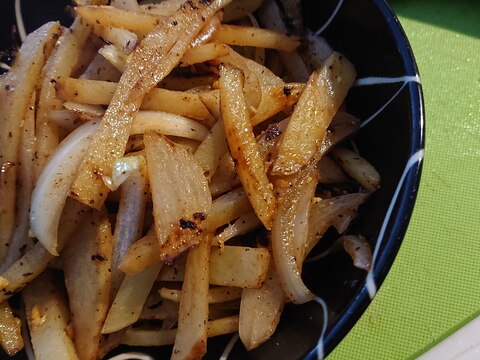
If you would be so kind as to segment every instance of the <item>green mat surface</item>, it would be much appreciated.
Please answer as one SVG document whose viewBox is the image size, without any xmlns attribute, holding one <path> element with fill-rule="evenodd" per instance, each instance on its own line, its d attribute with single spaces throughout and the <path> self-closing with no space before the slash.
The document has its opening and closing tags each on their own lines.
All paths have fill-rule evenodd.
<svg viewBox="0 0 480 360">
<path fill-rule="evenodd" d="M 352 359 L 408 359 L 416 357 L 475 317 L 480 315 L 480 53 L 480 1 L 419 1 L 391 0 L 390 4 L 398 16 L 411 43 L 418 65 L 424 90 L 426 113 L 426 152 L 420 189 L 409 229 L 393 266 L 378 294 L 360 320 L 327 360 Z"/>
</svg>

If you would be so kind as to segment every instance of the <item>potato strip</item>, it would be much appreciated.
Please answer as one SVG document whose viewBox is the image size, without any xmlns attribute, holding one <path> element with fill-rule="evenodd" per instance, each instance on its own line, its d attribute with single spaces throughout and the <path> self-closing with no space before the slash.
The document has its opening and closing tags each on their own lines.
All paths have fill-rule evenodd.
<svg viewBox="0 0 480 360">
<path fill-rule="evenodd" d="M 275 31 L 252 27 L 229 25 L 222 25 L 214 35 L 213 40 L 231 45 L 267 48 L 275 49 L 283 51 L 290 52 L 297 48 L 300 44 L 299 38 L 295 36 L 287 36 Z"/>
<path fill-rule="evenodd" d="M 106 211 L 95 212 L 90 216 L 85 218 L 72 240 L 66 247 L 62 254 L 64 266 L 65 283 L 69 299 L 76 350 L 81 359 L 94 359 L 98 351 L 100 339 L 100 334 L 109 306 L 111 279 L 112 241 L 111 228 Z"/>
<path fill-rule="evenodd" d="M 40 77 L 42 69 L 52 50 L 54 45 L 61 33 L 61 29 L 59 23 L 49 22 L 28 36 L 20 49 L 10 70 L 5 76 L 4 83 L 0 91 L 0 164 L 1 168 L 0 177 L 1 182 L 0 191 L 0 245 L 0 261 L 4 260 L 15 224 L 15 204 L 18 158 L 18 151 L 20 139 L 20 132 L 18 131 L 27 111 L 30 102 L 31 96 Z"/>
<path fill-rule="evenodd" d="M 110 6 L 82 6 L 76 7 L 76 13 L 91 25 L 96 25 L 110 26 L 118 28 L 122 28 L 137 33 L 138 35 L 145 36 L 163 21 L 164 17 L 157 16 L 145 13 L 128 11 Z"/>
<path fill-rule="evenodd" d="M 100 127 L 80 168 L 79 173 L 71 189 L 71 196 L 85 204 L 99 209 L 105 201 L 108 190 L 102 181 L 101 175 L 110 175 L 110 163 L 115 159 L 123 155 L 128 139 L 130 127 L 146 93 L 165 77 L 177 64 L 203 26 L 204 22 L 211 17 L 229 1 L 225 0 L 216 0 L 209 3 L 193 0 L 183 6 L 169 18 L 158 25 L 153 32 L 146 36 L 136 48 L 114 94 L 111 102 L 102 120 Z"/>
<path fill-rule="evenodd" d="M 263 162 L 260 155 L 253 131 L 245 101 L 243 90 L 243 76 L 241 70 L 228 65 L 221 66 L 220 88 L 221 110 L 224 123 L 226 136 L 231 155 L 236 161 L 238 174 L 256 214 L 267 229 L 271 229 L 273 216 L 275 211 L 275 198 L 273 193 L 272 186 L 267 178 Z"/>
<path fill-rule="evenodd" d="M 206 352 L 208 312 L 209 270 L 209 263 L 211 235 L 206 234 L 200 241 L 197 247 L 190 249 L 187 258 L 186 268 L 184 281 L 182 287 L 182 296 L 180 301 L 178 327 L 171 359 L 201 358 Z"/>
<path fill-rule="evenodd" d="M 170 90 L 157 88 L 153 88 L 145 97 L 141 105 L 141 109 L 162 111 L 203 120 L 211 120 L 212 118 L 210 113 L 200 99 L 198 94 Z M 105 81 L 67 78 L 60 80 L 57 84 L 57 96 L 65 101 L 73 101 L 86 104 L 99 105 L 106 105 L 110 104 L 118 84 Z"/>
<path fill-rule="evenodd" d="M 290 119 L 286 130 L 281 139 L 278 150 L 278 156 L 272 168 L 272 175 L 288 175 L 299 171 L 308 161 L 320 147 L 326 135 L 326 131 L 333 117 L 342 103 L 355 79 L 356 74 L 352 64 L 340 54 L 334 53 L 325 62 L 322 68 L 311 75 Z"/>
</svg>

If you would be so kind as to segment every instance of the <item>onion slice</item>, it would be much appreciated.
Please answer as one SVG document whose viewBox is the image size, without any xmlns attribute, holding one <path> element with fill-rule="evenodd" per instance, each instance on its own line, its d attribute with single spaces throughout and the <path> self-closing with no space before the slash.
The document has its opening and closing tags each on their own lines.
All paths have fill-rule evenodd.
<svg viewBox="0 0 480 360">
<path fill-rule="evenodd" d="M 34 234 L 51 255 L 58 256 L 57 246 L 58 228 L 60 217 L 78 168 L 84 156 L 94 134 L 98 127 L 98 122 L 88 122 L 83 125 L 74 131 L 67 137 L 63 140 L 42 171 L 38 179 L 37 184 L 33 192 L 30 214 L 31 229 Z"/>
<path fill-rule="evenodd" d="M 314 295 L 305 285 L 301 277 L 301 271 L 308 238 L 308 226 L 311 203 L 314 196 L 318 178 L 318 172 L 314 166 L 308 166 L 293 176 L 286 179 L 277 181 L 277 190 L 279 194 L 277 215 L 274 221 L 272 231 L 272 250 L 276 268 L 280 278 L 283 288 L 290 299 L 297 304 L 301 304 L 313 300 Z"/>
</svg>

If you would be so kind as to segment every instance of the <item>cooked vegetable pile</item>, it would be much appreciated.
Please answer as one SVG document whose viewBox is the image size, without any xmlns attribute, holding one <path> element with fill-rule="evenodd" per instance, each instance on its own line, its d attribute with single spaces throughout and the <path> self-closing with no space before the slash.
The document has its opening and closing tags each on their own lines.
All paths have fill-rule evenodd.
<svg viewBox="0 0 480 360">
<path fill-rule="evenodd" d="M 273 335 L 285 303 L 303 304 L 316 298 L 305 285 L 301 276 L 304 260 L 332 225 L 339 235 L 334 247 L 344 247 L 358 267 L 368 270 L 372 258 L 367 240 L 350 229 L 358 208 L 380 186 L 379 174 L 348 142 L 359 128 L 359 120 L 347 112 L 344 99 L 357 76 L 354 67 L 344 55 L 334 52 L 322 38 L 304 32 L 297 16 L 297 33 L 292 35 L 282 11 L 299 14 L 298 2 L 265 0 L 170 0 L 144 5 L 133 0 L 112 0 L 108 6 L 99 1 L 77 1 L 74 21 L 69 29 L 51 21 L 27 36 L 6 73 L 0 77 L 0 344 L 9 355 L 19 352 L 30 339 L 36 359 L 99 359 L 119 345 L 154 346 L 173 344 L 172 359 L 199 359 L 207 352 L 207 338 L 237 332 L 248 351 L 260 345 Z M 21 335 L 22 316 L 26 331 Z"/>
</svg>

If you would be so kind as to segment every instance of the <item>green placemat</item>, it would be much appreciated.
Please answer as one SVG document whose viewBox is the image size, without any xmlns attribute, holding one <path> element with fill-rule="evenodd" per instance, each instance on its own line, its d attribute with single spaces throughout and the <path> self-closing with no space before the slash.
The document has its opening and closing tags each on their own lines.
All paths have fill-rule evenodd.
<svg viewBox="0 0 480 360">
<path fill-rule="evenodd" d="M 410 226 L 394 265 L 377 295 L 358 323 L 327 359 L 413 359 L 473 318 L 480 314 L 480 80 L 480 1 L 413 1 L 397 0 L 390 2 L 398 16 L 412 45 L 418 64 L 424 90 L 426 113 L 426 153 L 420 189 Z"/>
</svg>

